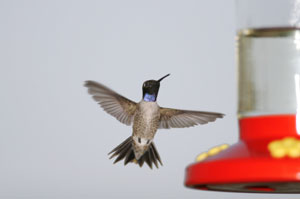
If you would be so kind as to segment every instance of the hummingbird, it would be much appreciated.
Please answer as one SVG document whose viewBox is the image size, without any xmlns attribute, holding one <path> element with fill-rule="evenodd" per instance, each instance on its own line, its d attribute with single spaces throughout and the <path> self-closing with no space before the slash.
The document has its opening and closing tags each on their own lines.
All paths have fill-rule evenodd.
<svg viewBox="0 0 300 199">
<path fill-rule="evenodd" d="M 141 168 L 145 161 L 152 170 L 152 163 L 158 168 L 159 163 L 163 166 L 161 159 L 153 141 L 155 135 L 158 129 L 180 128 L 191 127 L 200 124 L 204 124 L 215 121 L 218 118 L 223 118 L 224 114 L 220 113 L 176 109 L 160 107 L 157 102 L 158 93 L 161 81 L 170 75 L 170 73 L 157 80 L 148 80 L 143 83 L 142 88 L 142 99 L 137 103 L 121 95 L 102 84 L 92 81 L 86 81 L 84 86 L 88 88 L 88 93 L 92 95 L 93 99 L 108 113 L 125 125 L 132 125 L 132 135 L 112 150 L 108 155 L 111 155 L 110 158 L 116 157 L 114 163 L 116 163 L 123 159 L 126 166 L 129 162 L 136 162 Z"/>
</svg>

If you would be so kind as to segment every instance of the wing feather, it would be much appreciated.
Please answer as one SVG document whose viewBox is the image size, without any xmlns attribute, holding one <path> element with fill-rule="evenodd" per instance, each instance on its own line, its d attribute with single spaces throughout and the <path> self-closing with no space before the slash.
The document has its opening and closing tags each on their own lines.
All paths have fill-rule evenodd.
<svg viewBox="0 0 300 199">
<path fill-rule="evenodd" d="M 177 109 L 165 108 L 161 107 L 160 110 L 160 119 L 159 128 L 165 128 L 163 129 L 174 128 L 180 128 L 191 127 L 200 124 L 206 124 L 206 123 L 215 121 L 218 118 L 223 118 L 225 114 L 213 112 L 196 111 L 184 110 Z"/>
<path fill-rule="evenodd" d="M 84 86 L 88 88 L 88 93 L 91 94 L 94 100 L 99 103 L 102 108 L 109 114 L 113 116 L 121 122 L 127 125 L 131 125 L 132 124 L 136 108 L 136 103 L 126 98 L 107 87 L 101 84 L 94 81 L 86 81 Z"/>
</svg>

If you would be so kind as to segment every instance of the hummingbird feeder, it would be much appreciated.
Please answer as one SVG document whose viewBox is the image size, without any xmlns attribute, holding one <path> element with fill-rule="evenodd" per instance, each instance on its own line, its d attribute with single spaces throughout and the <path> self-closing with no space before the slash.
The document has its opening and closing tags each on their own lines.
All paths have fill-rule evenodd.
<svg viewBox="0 0 300 199">
<path fill-rule="evenodd" d="M 239 131 L 240 135 L 238 142 L 217 154 L 206 157 L 202 160 L 187 167 L 185 183 L 187 187 L 203 190 L 267 193 L 300 193 L 300 28 L 300 7 L 298 1 L 248 0 L 239 0 L 237 4 L 238 30 L 237 39 L 238 90 L 239 104 L 238 109 Z"/>
</svg>

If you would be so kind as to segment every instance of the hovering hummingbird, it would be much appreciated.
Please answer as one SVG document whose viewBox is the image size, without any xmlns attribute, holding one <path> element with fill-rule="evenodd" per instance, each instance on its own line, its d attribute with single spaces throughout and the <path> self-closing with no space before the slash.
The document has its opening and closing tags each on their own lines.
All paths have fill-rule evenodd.
<svg viewBox="0 0 300 199">
<path fill-rule="evenodd" d="M 160 107 L 157 103 L 157 99 L 160 83 L 163 79 L 169 76 L 171 74 L 168 74 L 158 80 L 149 80 L 144 82 L 142 87 L 143 93 L 141 101 L 137 103 L 128 99 L 105 86 L 94 81 L 86 81 L 85 85 L 88 89 L 88 93 L 92 95 L 94 100 L 98 102 L 103 109 L 109 114 L 113 116 L 121 122 L 127 125 L 133 125 L 132 135 L 110 152 L 111 156 L 110 159 L 117 156 L 115 163 L 125 158 L 124 163 L 125 165 L 131 162 L 137 163 L 141 166 L 146 162 L 151 169 L 152 167 L 152 162 L 158 169 L 158 161 L 162 166 L 162 162 L 154 144 L 153 140 L 156 133 L 157 129 L 162 128 L 166 129 L 173 128 L 180 128 L 189 127 L 214 121 L 218 118 L 222 118 L 225 114 L 210 112 L 183 110 Z"/>
</svg>

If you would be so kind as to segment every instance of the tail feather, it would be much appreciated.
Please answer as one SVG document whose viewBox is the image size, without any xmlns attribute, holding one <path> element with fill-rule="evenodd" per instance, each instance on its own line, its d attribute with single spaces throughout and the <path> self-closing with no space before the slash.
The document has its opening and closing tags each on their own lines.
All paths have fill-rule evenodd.
<svg viewBox="0 0 300 199">
<path fill-rule="evenodd" d="M 153 158 L 159 161 L 161 165 L 163 165 L 159 155 L 157 151 L 153 142 L 152 143 L 150 146 L 152 149 L 154 153 L 154 155 L 155 157 Z"/>
<path fill-rule="evenodd" d="M 144 158 L 145 156 L 145 160 L 149 167 L 152 169 L 152 167 L 151 154 L 149 148 L 147 152 L 146 153 L 148 154 L 145 154 Z"/>
<path fill-rule="evenodd" d="M 122 149 L 118 155 L 118 156 L 114 162 L 115 163 L 116 163 L 121 160 L 125 158 L 128 153 L 129 149 L 130 151 L 131 146 L 130 145 L 126 145 L 126 146 L 122 148 Z"/>
<path fill-rule="evenodd" d="M 151 158 L 153 161 L 153 162 L 158 169 L 158 163 L 156 158 L 154 154 L 153 148 L 151 147 L 149 147 L 150 160 Z"/>
<path fill-rule="evenodd" d="M 142 167 L 145 161 L 145 153 L 138 161 L 139 166 Z"/>
<path fill-rule="evenodd" d="M 127 155 L 126 156 L 125 160 L 124 161 L 124 165 L 126 165 L 130 162 L 133 162 L 135 159 L 134 151 L 133 150 L 129 150 Z"/>
<path fill-rule="evenodd" d="M 158 169 L 158 162 L 162 165 L 163 165 L 161 161 L 160 157 L 157 151 L 153 142 L 150 145 L 147 151 L 137 160 L 136 160 L 132 144 L 133 141 L 131 137 L 129 137 L 123 142 L 115 148 L 108 154 L 110 155 L 111 153 L 110 159 L 116 156 L 117 156 L 116 160 L 113 162 L 116 163 L 125 158 L 124 162 L 124 166 L 130 162 L 134 162 L 138 163 L 140 167 L 142 167 L 145 161 L 152 170 L 152 162 Z"/>
<path fill-rule="evenodd" d="M 119 151 L 120 151 L 126 146 L 130 143 L 131 145 L 131 137 L 128 138 L 116 147 L 110 152 L 107 154 L 109 155 L 114 152 Z M 117 153 L 115 153 L 111 155 L 110 159 L 114 157 Z"/>
<path fill-rule="evenodd" d="M 144 163 L 145 162 L 146 162 L 148 166 L 152 169 L 152 160 L 150 158 L 150 153 L 148 149 L 138 161 L 139 166 L 142 167 Z"/>
</svg>

